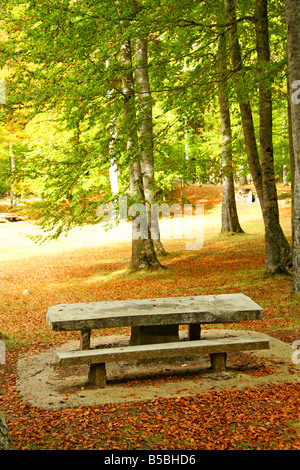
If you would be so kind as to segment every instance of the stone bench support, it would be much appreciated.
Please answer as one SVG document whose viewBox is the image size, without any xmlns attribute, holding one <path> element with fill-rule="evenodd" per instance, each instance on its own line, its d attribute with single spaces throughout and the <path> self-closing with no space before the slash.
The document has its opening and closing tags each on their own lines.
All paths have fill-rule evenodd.
<svg viewBox="0 0 300 470">
<path fill-rule="evenodd" d="M 178 341 L 171 343 L 132 345 L 127 346 L 101 349 L 80 350 L 67 352 L 61 352 L 57 353 L 58 365 L 63 366 L 80 365 L 87 364 L 90 366 L 89 375 L 89 382 L 101 388 L 106 387 L 106 373 L 105 364 L 109 362 L 128 361 L 132 360 L 134 361 L 165 358 L 178 357 L 193 356 L 209 354 L 212 368 L 215 372 L 221 372 L 225 370 L 227 353 L 249 350 L 269 349 L 269 341 L 267 336 L 262 337 L 252 336 L 238 336 L 230 338 L 222 338 L 211 340 Z"/>
</svg>

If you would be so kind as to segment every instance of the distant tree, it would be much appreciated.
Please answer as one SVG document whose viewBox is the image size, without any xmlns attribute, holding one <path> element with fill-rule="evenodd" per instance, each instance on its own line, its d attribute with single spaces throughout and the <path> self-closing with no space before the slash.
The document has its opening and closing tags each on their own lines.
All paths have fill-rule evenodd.
<svg viewBox="0 0 300 470">
<path fill-rule="evenodd" d="M 267 274 L 287 273 L 287 267 L 291 265 L 291 250 L 280 225 L 275 182 L 273 160 L 273 151 L 271 146 L 271 124 L 270 92 L 268 84 L 260 85 L 260 119 L 261 131 L 266 133 L 265 138 L 261 133 L 262 153 L 260 160 L 256 138 L 251 104 L 247 91 L 241 87 L 242 81 L 245 77 L 241 48 L 238 35 L 235 4 L 235 0 L 224 0 L 227 20 L 231 25 L 228 29 L 228 33 L 230 40 L 231 59 L 236 78 L 239 82 L 236 88 L 237 98 L 240 109 L 246 148 L 251 173 L 261 206 L 265 229 L 265 247 L 266 269 Z M 257 46 L 258 60 L 260 64 L 267 62 L 269 57 L 268 42 L 266 35 L 268 31 L 266 13 L 266 0 L 259 0 L 256 4 L 256 14 L 253 20 L 257 25 Z M 268 147 L 264 146 L 267 141 Z"/>
</svg>

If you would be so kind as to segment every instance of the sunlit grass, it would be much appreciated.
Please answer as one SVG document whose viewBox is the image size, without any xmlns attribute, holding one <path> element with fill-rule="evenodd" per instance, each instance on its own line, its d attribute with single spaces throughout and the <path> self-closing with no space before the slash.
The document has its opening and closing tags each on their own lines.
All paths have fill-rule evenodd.
<svg viewBox="0 0 300 470">
<path fill-rule="evenodd" d="M 298 298 L 291 293 L 292 276 L 266 276 L 264 258 L 264 227 L 259 203 L 238 203 L 238 214 L 244 234 L 221 234 L 221 207 L 219 199 L 204 214 L 204 244 L 200 250 L 186 250 L 186 244 L 191 239 L 163 237 L 169 230 L 162 230 L 162 241 L 168 255 L 159 259 L 166 269 L 158 271 L 128 272 L 131 255 L 131 223 L 120 224 L 115 231 L 106 232 L 99 226 L 88 226 L 72 230 L 66 237 L 40 245 L 35 244 L 27 235 L 37 232 L 37 228 L 31 223 L 0 224 L 1 261 L 0 268 L 0 292 L 1 298 L 0 331 L 22 343 L 29 341 L 43 341 L 55 336 L 46 323 L 46 314 L 49 307 L 56 304 L 142 298 L 243 292 L 265 308 L 265 326 L 276 328 L 286 324 L 298 326 Z M 290 206 L 280 206 L 281 223 L 287 238 L 291 239 Z M 193 227 L 194 221 L 185 220 L 185 227 Z M 183 221 L 173 219 L 168 222 L 173 226 Z M 160 223 L 167 229 L 168 219 Z M 31 290 L 29 295 L 22 294 L 25 289 Z"/>
</svg>

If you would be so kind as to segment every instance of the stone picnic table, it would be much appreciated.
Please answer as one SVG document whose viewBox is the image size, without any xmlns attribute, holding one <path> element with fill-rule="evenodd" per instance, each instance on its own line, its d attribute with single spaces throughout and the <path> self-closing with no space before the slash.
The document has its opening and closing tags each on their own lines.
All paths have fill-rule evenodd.
<svg viewBox="0 0 300 470">
<path fill-rule="evenodd" d="M 13 213 L 0 213 L 0 223 L 9 223 L 22 221 L 26 220 L 24 219 L 26 218 Z"/>
<path fill-rule="evenodd" d="M 51 329 L 55 331 L 80 331 L 80 349 L 90 349 L 90 330 L 123 327 L 131 327 L 130 345 L 165 343 L 179 341 L 179 325 L 188 325 L 188 340 L 199 340 L 201 336 L 201 324 L 215 324 L 238 323 L 245 321 L 262 320 L 263 308 L 245 295 L 240 293 L 230 294 L 172 297 L 129 300 L 107 301 L 85 303 L 63 304 L 52 306 L 48 309 L 46 320 Z"/>
</svg>

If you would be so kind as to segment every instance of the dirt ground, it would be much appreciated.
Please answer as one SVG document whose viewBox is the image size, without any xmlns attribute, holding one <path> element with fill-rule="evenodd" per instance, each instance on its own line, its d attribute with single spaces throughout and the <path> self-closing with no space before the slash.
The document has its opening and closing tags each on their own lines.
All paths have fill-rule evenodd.
<svg viewBox="0 0 300 470">
<path fill-rule="evenodd" d="M 19 358 L 17 369 L 18 376 L 17 383 L 17 388 L 24 401 L 43 409 L 59 410 L 66 408 L 112 403 L 120 403 L 144 400 L 154 400 L 158 398 L 194 396 L 212 389 L 216 390 L 232 388 L 239 389 L 288 382 L 299 382 L 299 375 L 300 365 L 293 364 L 292 355 L 296 351 L 291 344 L 269 336 L 270 344 L 270 349 L 258 351 L 228 354 L 226 371 L 222 373 L 215 373 L 210 370 L 209 356 L 177 358 L 170 361 L 158 361 L 138 364 L 121 362 L 113 364 L 107 364 L 107 386 L 104 390 L 88 384 L 88 366 L 75 366 L 64 368 L 57 368 L 55 353 L 60 350 L 71 350 L 78 349 L 79 342 L 71 341 L 58 347 L 33 354 L 32 352 Z M 128 343 L 128 336 L 119 336 L 94 337 L 91 348 L 116 346 Z M 253 335 L 263 335 L 257 332 L 216 329 L 202 330 L 202 338 L 209 338 L 244 334 Z M 180 339 L 185 340 L 185 331 L 180 331 Z"/>
</svg>

